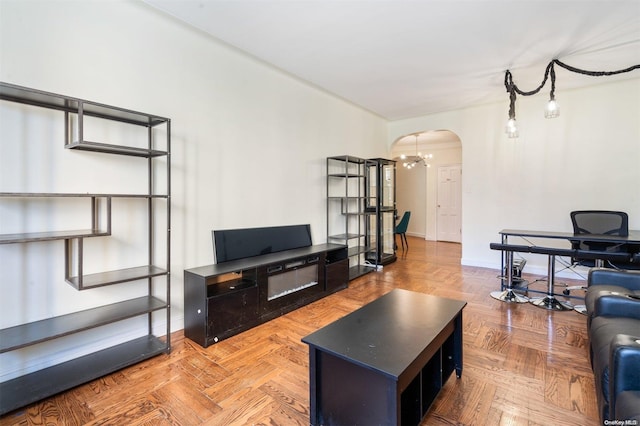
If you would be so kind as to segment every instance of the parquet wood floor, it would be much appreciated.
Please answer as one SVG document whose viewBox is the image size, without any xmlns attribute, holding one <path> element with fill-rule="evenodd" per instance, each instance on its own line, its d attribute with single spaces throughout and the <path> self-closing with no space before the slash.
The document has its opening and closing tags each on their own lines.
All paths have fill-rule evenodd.
<svg viewBox="0 0 640 426">
<path fill-rule="evenodd" d="M 307 425 L 309 420 L 308 347 L 300 341 L 302 337 L 396 288 L 400 288 L 468 301 L 464 314 L 464 368 L 461 380 L 452 375 L 421 424 L 431 425 L 598 425 L 594 381 L 588 360 L 585 318 L 575 312 L 549 312 L 529 304 L 508 304 L 492 299 L 488 293 L 498 289 L 497 270 L 461 266 L 459 244 L 430 242 L 409 237 L 410 249 L 394 263 L 377 272 L 353 280 L 347 289 L 205 349 L 185 338 L 181 331 L 173 334 L 173 349 L 170 355 L 162 355 L 9 414 L 0 419 L 0 425 L 241 425 Z"/>
</svg>

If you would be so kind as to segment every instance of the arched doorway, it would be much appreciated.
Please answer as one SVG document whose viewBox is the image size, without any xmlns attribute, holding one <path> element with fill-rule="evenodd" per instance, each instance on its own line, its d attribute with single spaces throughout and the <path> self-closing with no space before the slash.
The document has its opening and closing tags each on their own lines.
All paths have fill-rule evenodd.
<svg viewBox="0 0 640 426">
<path fill-rule="evenodd" d="M 411 211 L 412 215 L 407 234 L 431 240 L 461 242 L 460 228 L 461 224 L 461 192 L 462 146 L 460 139 L 455 133 L 448 130 L 422 130 L 399 137 L 391 146 L 391 156 L 397 162 L 397 173 L 396 194 L 398 214 L 402 215 L 404 211 Z M 428 154 L 433 156 L 423 161 L 415 162 L 419 155 L 423 156 Z M 457 171 L 459 177 L 455 183 L 450 180 Z M 458 209 L 457 218 L 455 212 L 451 212 L 451 204 Z M 403 166 L 404 163 L 414 163 L 412 168 Z"/>
</svg>

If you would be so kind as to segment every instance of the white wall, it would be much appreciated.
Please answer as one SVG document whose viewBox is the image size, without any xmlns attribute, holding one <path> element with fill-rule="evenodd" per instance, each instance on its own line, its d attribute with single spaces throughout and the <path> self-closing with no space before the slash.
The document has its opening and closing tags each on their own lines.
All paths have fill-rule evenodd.
<svg viewBox="0 0 640 426">
<path fill-rule="evenodd" d="M 388 142 L 389 146 L 400 136 L 424 129 L 448 129 L 456 133 L 462 141 L 463 197 L 462 264 L 499 268 L 499 253 L 490 251 L 488 243 L 499 240 L 498 231 L 507 228 L 558 231 L 571 231 L 569 211 L 583 209 L 607 209 L 628 211 L 631 229 L 640 229 L 640 78 L 608 83 L 598 80 L 599 84 L 579 90 L 562 91 L 559 75 L 557 98 L 561 106 L 561 116 L 549 121 L 543 117 L 543 109 L 547 100 L 545 94 L 517 99 L 516 112 L 521 129 L 519 140 L 508 139 L 503 132 L 508 110 L 508 100 L 505 93 L 505 102 L 414 118 L 390 123 Z M 528 259 L 527 270 L 545 272 L 546 257 L 530 255 Z"/>
<path fill-rule="evenodd" d="M 1 0 L 0 5 L 0 80 L 7 82 L 172 118 L 172 330 L 183 328 L 183 269 L 213 263 L 211 229 L 310 223 L 314 244 L 326 241 L 325 157 L 346 154 L 362 157 L 387 157 L 387 126 L 383 119 L 293 78 L 253 58 L 247 56 L 136 1 L 81 1 L 67 0 L 25 1 Z M 13 153 L 19 145 L 20 163 L 1 154 L 0 191 L 14 191 L 21 186 L 51 192 L 96 192 L 112 186 L 114 180 L 125 186 L 135 179 L 129 158 L 118 156 L 85 156 L 78 166 L 82 171 L 65 166 L 72 153 L 63 149 L 60 118 L 38 112 L 39 130 L 45 138 L 31 138 L 31 117 L 3 101 L 5 114 L 0 145 L 3 153 Z M 61 259 L 62 244 L 45 243 L 44 248 L 33 244 L 3 246 L 3 250 L 29 251 L 33 264 L 17 266 L 31 278 L 25 283 L 4 281 L 5 271 L 15 267 L 8 254 L 0 259 L 3 279 L 0 283 L 0 327 L 6 327 L 123 298 L 129 291 L 125 284 L 77 293 L 65 283 Z M 2 380 L 74 356 L 80 349 L 70 344 L 50 347 L 50 355 L 38 355 L 39 349 L 9 354 L 0 359 Z M 115 339 L 122 333 L 130 333 L 129 325 L 105 333 Z M 122 253 L 105 253 L 108 262 L 117 262 Z M 98 344 L 100 333 L 92 332 L 92 338 Z M 4 220 L 6 229 L 16 224 Z M 19 134 L 19 141 L 5 136 Z"/>
<path fill-rule="evenodd" d="M 316 89 L 181 24 L 136 1 L 4 0 L 0 2 L 0 80 L 12 83 L 170 117 L 172 121 L 172 237 L 172 330 L 182 329 L 182 270 L 212 262 L 211 229 L 302 223 L 311 223 L 314 243 L 325 242 L 325 198 L 324 157 L 345 154 L 363 157 L 387 157 L 392 142 L 402 135 L 425 129 L 450 129 L 463 140 L 463 264 L 498 267 L 499 255 L 487 249 L 501 228 L 570 230 L 568 211 L 585 207 L 628 210 L 632 228 L 640 229 L 640 83 L 639 79 L 562 92 L 560 75 L 557 96 L 562 108 L 561 118 L 547 122 L 541 114 L 546 100 L 543 95 L 518 100 L 517 115 L 522 128 L 520 141 L 508 140 L 503 132 L 508 102 L 466 109 L 389 123 L 370 113 Z M 46 191 L 92 191 L 105 189 L 102 174 L 125 185 L 133 172 L 126 157 L 109 159 L 92 157 L 79 174 L 57 161 L 48 161 L 50 153 L 60 158 L 71 156 L 67 151 L 43 150 L 36 144 L 54 142 L 61 129 L 58 119 L 42 113 L 38 135 L 30 134 L 30 123 L 20 118 L 5 120 L 4 105 L 1 145 L 0 192 L 16 185 L 42 185 Z M 63 282 L 62 263 L 50 253 L 60 253 L 62 246 L 23 244 L 36 263 L 17 266 L 31 278 L 26 283 L 7 282 L 6 271 L 16 266 L 0 255 L 0 321 L 0 328 L 124 297 L 123 285 L 78 293 Z M 1 380 L 73 356 L 80 349 L 65 345 L 44 356 L 36 350 L 0 358 Z M 4 152 L 21 143 L 21 162 L 8 166 Z M 10 135 L 27 133 L 28 144 L 5 137 L 7 130 Z M 128 326 L 105 332 L 115 337 L 130 330 Z M 109 263 L 120 259 L 123 253 L 106 253 Z M 101 342 L 101 335 L 91 332 L 90 339 Z M 531 259 L 531 263 L 544 264 L 543 259 Z"/>
</svg>

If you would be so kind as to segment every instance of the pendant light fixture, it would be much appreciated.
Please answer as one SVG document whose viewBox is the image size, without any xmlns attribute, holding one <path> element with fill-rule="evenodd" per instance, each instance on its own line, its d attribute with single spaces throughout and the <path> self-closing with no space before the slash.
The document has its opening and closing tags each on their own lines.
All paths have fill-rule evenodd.
<svg viewBox="0 0 640 426">
<path fill-rule="evenodd" d="M 609 76 L 633 71 L 640 68 L 640 64 L 629 67 L 625 69 L 614 71 L 589 71 L 580 69 L 566 64 L 555 58 L 547 65 L 543 79 L 540 85 L 535 89 L 531 91 L 521 91 L 513 81 L 513 77 L 509 69 L 505 73 L 504 85 L 510 97 L 509 116 L 505 130 L 509 138 L 518 138 L 519 132 L 516 122 L 515 108 L 516 94 L 524 96 L 530 96 L 538 93 L 544 86 L 550 76 L 551 84 L 550 99 L 546 106 L 545 113 L 545 118 L 555 118 L 559 116 L 559 107 L 555 97 L 555 88 L 556 76 L 554 66 L 557 65 L 571 72 L 592 76 Z"/>
<path fill-rule="evenodd" d="M 418 152 L 418 138 L 419 134 L 415 134 L 415 156 L 409 158 L 404 154 L 400 155 L 401 160 L 408 160 L 403 162 L 403 167 L 410 169 L 421 163 L 426 167 L 430 167 L 430 164 L 426 162 L 434 156 L 431 154 L 424 154 L 424 155 L 420 152 Z"/>
</svg>

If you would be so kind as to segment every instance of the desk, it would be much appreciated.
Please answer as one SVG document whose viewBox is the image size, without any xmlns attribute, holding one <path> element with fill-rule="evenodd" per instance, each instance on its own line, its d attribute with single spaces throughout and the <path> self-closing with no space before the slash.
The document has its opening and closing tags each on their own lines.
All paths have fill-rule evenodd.
<svg viewBox="0 0 640 426">
<path fill-rule="evenodd" d="M 538 231 L 524 230 L 504 229 L 499 232 L 502 237 L 502 242 L 507 243 L 508 236 L 526 237 L 550 239 L 562 239 L 574 242 L 590 242 L 588 241 L 622 244 L 640 245 L 640 230 L 629 230 L 628 236 L 605 235 L 599 234 L 575 234 L 571 232 Z"/>
<path fill-rule="evenodd" d="M 566 240 L 571 243 L 582 242 L 591 242 L 608 243 L 626 246 L 627 252 L 634 255 L 634 259 L 640 257 L 640 230 L 629 230 L 628 235 L 624 236 L 600 234 L 577 234 L 570 232 L 538 231 L 506 229 L 500 231 L 502 243 L 506 245 L 510 236 L 525 238 L 536 238 L 556 240 Z M 581 255 L 586 259 L 594 259 L 594 255 L 610 256 L 603 252 L 590 252 L 586 250 L 567 250 L 550 247 L 532 246 L 530 252 L 549 255 L 548 276 L 548 288 L 546 297 L 531 302 L 537 305 L 549 309 L 564 310 L 571 309 L 570 305 L 556 300 L 553 293 L 555 269 L 555 256 L 564 256 L 569 254 L 574 258 L 581 259 Z M 506 282 L 503 277 L 501 288 L 511 288 L 514 282 Z M 603 266 L 603 260 L 608 257 L 596 258 L 596 266 Z M 504 251 L 501 262 L 501 270 L 504 271 L 506 254 Z"/>
<path fill-rule="evenodd" d="M 609 243 L 623 245 L 628 245 L 630 253 L 636 253 L 640 252 L 640 230 L 629 230 L 628 235 L 626 236 L 595 234 L 576 234 L 572 232 L 539 231 L 525 230 L 505 229 L 500 231 L 501 239 L 503 244 L 508 244 L 508 237 L 511 236 L 526 238 L 526 237 L 559 240 L 566 240 L 570 242 L 592 242 Z M 501 270 L 504 270 L 504 257 L 503 255 Z"/>
<path fill-rule="evenodd" d="M 459 378 L 462 372 L 462 311 L 467 302 L 448 299 L 395 288 L 389 293 L 302 339 L 309 346 L 310 398 L 310 425 L 352 424 L 375 425 L 418 425 L 444 383 L 454 370 Z"/>
</svg>

